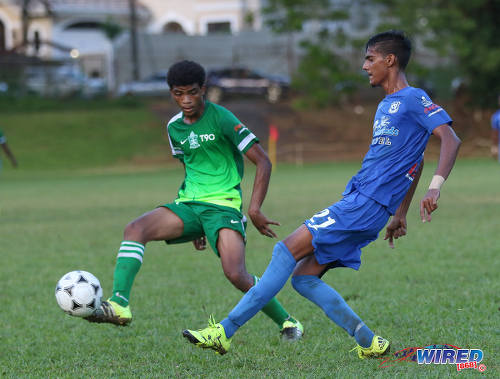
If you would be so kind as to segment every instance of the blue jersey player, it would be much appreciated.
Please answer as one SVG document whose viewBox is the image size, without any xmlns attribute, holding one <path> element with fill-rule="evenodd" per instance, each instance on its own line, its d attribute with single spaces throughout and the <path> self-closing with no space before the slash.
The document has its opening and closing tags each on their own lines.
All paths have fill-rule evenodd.
<svg viewBox="0 0 500 379">
<path fill-rule="evenodd" d="M 499 162 L 500 160 L 500 109 L 493 114 L 491 118 L 492 134 L 492 143 L 491 152 L 493 156 L 498 158 Z M 498 98 L 498 103 L 500 106 L 500 95 Z"/>
<path fill-rule="evenodd" d="M 336 267 L 349 267 L 357 270 L 360 266 L 361 248 L 375 240 L 379 232 L 390 219 L 386 229 L 385 238 L 393 248 L 393 240 L 406 234 L 406 215 L 423 167 L 423 154 L 431 133 L 439 138 L 441 143 L 439 162 L 428 191 L 420 203 L 421 221 L 431 221 L 431 213 L 436 209 L 441 186 L 450 173 L 455 161 L 460 143 L 451 126 L 452 120 L 440 106 L 435 104 L 423 90 L 409 86 L 404 71 L 411 53 L 411 42 L 399 31 L 390 31 L 375 35 L 367 43 L 363 69 L 367 72 L 372 86 L 380 86 L 385 90 L 386 96 L 379 105 L 373 122 L 373 139 L 359 171 L 348 183 L 341 200 L 314 215 L 289 236 L 275 245 L 271 261 L 259 282 L 247 292 L 224 320 L 216 324 L 212 318 L 207 328 L 199 330 L 184 330 L 183 335 L 191 342 L 202 348 L 210 348 L 221 354 L 226 353 L 235 332 L 261 309 L 284 285 L 293 272 L 292 283 L 295 290 L 321 308 L 330 319 L 356 339 L 356 349 L 361 359 L 381 356 L 389 351 L 390 341 L 374 334 L 336 291 L 320 279 L 327 270 Z"/>
</svg>

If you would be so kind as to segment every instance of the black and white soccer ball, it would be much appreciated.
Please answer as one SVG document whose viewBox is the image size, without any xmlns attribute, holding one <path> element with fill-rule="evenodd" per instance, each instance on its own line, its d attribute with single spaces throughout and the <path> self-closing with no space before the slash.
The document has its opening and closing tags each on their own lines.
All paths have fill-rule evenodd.
<svg viewBox="0 0 500 379">
<path fill-rule="evenodd" d="M 90 316 L 94 311 L 100 307 L 103 292 L 99 280 L 91 273 L 79 270 L 66 273 L 58 282 L 55 291 L 55 296 L 58 304 L 63 311 L 73 316 L 82 317 Z"/>
</svg>

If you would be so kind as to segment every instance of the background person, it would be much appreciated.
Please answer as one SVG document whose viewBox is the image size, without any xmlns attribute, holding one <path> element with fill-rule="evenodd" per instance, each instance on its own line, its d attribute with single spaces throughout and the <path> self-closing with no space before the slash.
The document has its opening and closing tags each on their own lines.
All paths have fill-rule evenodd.
<svg viewBox="0 0 500 379">
<path fill-rule="evenodd" d="M 499 139 L 500 131 L 500 108 L 491 116 L 491 128 L 492 126 L 491 137 L 492 141 L 491 152 L 492 156 L 500 161 L 500 137 Z M 498 97 L 498 104 L 500 107 L 500 94 Z"/>
<path fill-rule="evenodd" d="M 0 132 L 0 145 L 7 156 L 11 162 L 12 166 L 16 168 L 18 165 L 17 161 L 14 155 L 8 146 L 6 138 L 3 133 L 1 129 Z M 2 163 L 1 158 L 0 161 L 0 168 L 1 170 Z"/>
</svg>

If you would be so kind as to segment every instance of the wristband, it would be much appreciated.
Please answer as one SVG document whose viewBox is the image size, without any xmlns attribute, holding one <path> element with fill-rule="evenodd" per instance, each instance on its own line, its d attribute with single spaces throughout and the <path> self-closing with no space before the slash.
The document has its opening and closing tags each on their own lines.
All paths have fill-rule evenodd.
<svg viewBox="0 0 500 379">
<path fill-rule="evenodd" d="M 439 175 L 434 175 L 429 186 L 429 189 L 436 189 L 440 190 L 441 187 L 445 181 L 445 178 Z"/>
</svg>

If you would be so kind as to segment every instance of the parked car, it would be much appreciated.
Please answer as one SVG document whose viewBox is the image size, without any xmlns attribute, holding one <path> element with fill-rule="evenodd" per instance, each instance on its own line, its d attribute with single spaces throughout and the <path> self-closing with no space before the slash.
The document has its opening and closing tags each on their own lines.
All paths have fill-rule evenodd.
<svg viewBox="0 0 500 379">
<path fill-rule="evenodd" d="M 0 93 L 7 93 L 9 88 L 8 83 L 1 81 L 0 82 Z"/>
<path fill-rule="evenodd" d="M 66 65 L 40 66 L 30 66 L 25 69 L 24 74 L 24 85 L 27 92 L 41 96 L 52 97 L 60 97 L 75 96 L 92 97 L 105 94 L 107 90 L 105 80 L 101 78 L 90 78 L 84 74 L 82 70 L 76 65 L 70 64 Z"/>
<path fill-rule="evenodd" d="M 83 75 L 76 66 L 68 65 L 54 65 L 52 66 L 27 66 L 24 72 L 24 84 L 28 93 L 35 94 L 46 97 L 63 97 L 76 95 L 80 92 L 83 86 L 84 79 Z"/>
<path fill-rule="evenodd" d="M 216 69 L 210 70 L 207 74 L 207 92 L 206 96 L 209 101 L 216 103 L 220 102 L 224 96 L 231 94 L 250 95 L 257 95 L 264 96 L 269 102 L 274 103 L 278 101 L 289 91 L 290 81 L 287 77 L 267 75 L 243 67 Z"/>
<path fill-rule="evenodd" d="M 100 77 L 86 77 L 83 88 L 82 95 L 85 97 L 89 98 L 106 95 L 108 91 L 107 83 L 106 80 Z"/>
<path fill-rule="evenodd" d="M 144 96 L 160 96 L 169 94 L 169 87 L 166 80 L 167 74 L 166 72 L 158 72 L 153 74 L 142 80 L 128 82 L 120 85 L 117 94 L 119 96 L 133 95 Z"/>
</svg>

